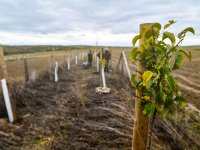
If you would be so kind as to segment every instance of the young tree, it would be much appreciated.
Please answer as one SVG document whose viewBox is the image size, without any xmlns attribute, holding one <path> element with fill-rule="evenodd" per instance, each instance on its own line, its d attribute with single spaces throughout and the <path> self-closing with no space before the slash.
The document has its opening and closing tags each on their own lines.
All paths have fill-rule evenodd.
<svg viewBox="0 0 200 150">
<path fill-rule="evenodd" d="M 177 105 L 180 108 L 184 108 L 186 100 L 183 96 L 181 92 L 178 88 L 178 81 L 172 76 L 172 71 L 180 68 L 184 61 L 184 54 L 191 61 L 191 51 L 187 52 L 179 48 L 178 48 L 184 39 L 187 32 L 196 33 L 192 27 L 189 27 L 180 32 L 176 38 L 174 34 L 165 30 L 177 21 L 171 20 L 162 28 L 161 23 L 145 24 L 140 25 L 140 34 L 135 36 L 132 41 L 134 47 L 130 55 L 130 59 L 134 64 L 137 59 L 139 67 L 138 67 L 137 74 L 132 74 L 131 81 L 132 86 L 136 89 L 136 94 L 137 98 L 136 102 L 134 130 L 133 137 L 133 150 L 144 150 L 149 147 L 150 150 L 151 142 L 151 132 L 150 133 L 149 146 L 147 147 L 149 121 L 148 117 L 152 117 L 150 125 L 150 132 L 152 129 L 156 114 L 166 116 L 174 112 Z M 140 39 L 139 47 L 135 47 L 136 42 Z M 165 41 L 168 39 L 168 42 Z"/>
</svg>

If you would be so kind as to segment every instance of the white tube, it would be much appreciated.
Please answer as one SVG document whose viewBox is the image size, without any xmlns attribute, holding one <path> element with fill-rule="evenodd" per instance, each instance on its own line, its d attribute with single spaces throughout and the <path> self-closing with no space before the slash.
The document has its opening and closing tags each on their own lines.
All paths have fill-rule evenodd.
<svg viewBox="0 0 200 150">
<path fill-rule="evenodd" d="M 70 70 L 70 58 L 68 56 L 68 70 Z"/>
<path fill-rule="evenodd" d="M 99 74 L 99 58 L 97 56 L 97 71 Z"/>
<path fill-rule="evenodd" d="M 78 63 L 78 56 L 76 54 L 76 66 Z"/>
<path fill-rule="evenodd" d="M 55 70 L 55 82 L 59 81 L 58 80 L 58 73 L 57 75 L 58 67 L 58 63 L 56 61 Z"/>
<path fill-rule="evenodd" d="M 7 84 L 6 83 L 6 79 L 2 79 L 1 81 L 3 93 L 5 102 L 8 115 L 10 123 L 11 121 L 11 124 L 14 120 L 14 117 L 11 104 L 8 91 Z"/>
<path fill-rule="evenodd" d="M 103 85 L 103 89 L 106 89 L 106 85 L 105 76 L 104 69 L 104 65 L 102 65 L 102 75 Z"/>
</svg>

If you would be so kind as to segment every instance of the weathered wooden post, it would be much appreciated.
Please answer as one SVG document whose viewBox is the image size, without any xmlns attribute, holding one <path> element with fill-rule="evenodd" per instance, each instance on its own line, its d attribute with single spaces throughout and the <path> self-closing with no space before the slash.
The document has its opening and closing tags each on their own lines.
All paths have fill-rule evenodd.
<svg viewBox="0 0 200 150">
<path fill-rule="evenodd" d="M 12 117 L 10 118 L 10 122 L 16 121 L 17 120 L 16 109 L 14 102 L 11 96 L 9 95 L 8 90 L 5 89 L 7 89 L 7 85 L 9 89 L 9 84 L 6 84 L 6 79 L 8 82 L 8 75 L 5 61 L 4 56 L 3 49 L 1 45 L 0 48 L 0 80 L 1 78 L 3 82 L 2 83 L 2 90 L 4 90 L 5 96 L 4 94 L 5 103 L 10 104 L 9 111 L 7 108 L 7 111 L 10 115 L 10 111 L 12 113 Z M 2 91 L 0 91 L 1 96 L 2 95 Z M 5 86 L 6 88 L 4 88 Z"/>
<path fill-rule="evenodd" d="M 1 45 L 0 47 L 0 58 L 1 72 L 1 78 L 3 78 L 7 80 L 8 80 L 8 75 L 5 61 L 4 56 L 3 49 Z"/>
<path fill-rule="evenodd" d="M 121 63 L 121 75 L 123 79 L 124 77 L 124 60 L 122 56 Z"/>
<path fill-rule="evenodd" d="M 51 61 L 51 70 L 54 66 L 55 58 L 55 55 L 54 48 L 52 48 Z"/>
<path fill-rule="evenodd" d="M 148 116 L 143 114 L 143 106 L 138 103 L 139 99 L 142 95 L 142 91 L 138 89 L 136 91 L 136 96 L 137 98 L 135 102 L 135 110 L 134 117 L 135 115 L 134 124 L 133 133 L 132 146 L 132 150 L 146 150 L 148 139 L 148 134 L 149 124 L 150 120 Z M 139 61 L 138 60 L 137 68 L 138 74 L 140 77 L 142 72 L 143 73 L 145 71 L 145 67 L 143 63 Z M 142 32 L 152 24 L 148 23 L 146 24 L 141 24 L 140 27 L 140 36 Z M 141 44 L 141 42 L 143 39 L 142 35 L 140 38 L 139 44 Z M 142 49 L 141 50 L 142 52 Z"/>
<path fill-rule="evenodd" d="M 124 59 L 125 64 L 128 75 L 129 79 L 131 79 L 131 75 L 130 71 L 126 57 L 125 53 L 126 52 L 122 51 L 122 55 Z"/>
<path fill-rule="evenodd" d="M 112 60 L 113 55 L 112 54 L 113 54 L 113 50 L 111 49 L 110 51 L 111 55 L 110 62 L 110 67 L 113 71 L 113 58 Z"/>
<path fill-rule="evenodd" d="M 24 70 L 25 78 L 25 82 L 28 82 L 29 80 L 29 73 L 27 61 L 27 57 L 24 57 Z"/>
</svg>

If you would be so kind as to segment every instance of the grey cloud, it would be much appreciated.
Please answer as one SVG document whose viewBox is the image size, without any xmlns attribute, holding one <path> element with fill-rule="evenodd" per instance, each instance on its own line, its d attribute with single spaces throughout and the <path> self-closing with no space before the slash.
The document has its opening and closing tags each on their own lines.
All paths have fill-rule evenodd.
<svg viewBox="0 0 200 150">
<path fill-rule="evenodd" d="M 158 0 L 148 0 L 144 1 L 140 0 L 98 0 L 100 1 L 94 0 L 1 0 L 0 5 L 0 31 L 13 32 L 30 32 L 43 34 L 54 33 L 64 33 L 70 31 L 87 31 L 100 32 L 104 30 L 108 31 L 114 34 L 134 33 L 138 32 L 139 24 L 145 22 L 153 22 L 157 21 L 164 23 L 171 19 L 179 20 L 185 27 L 188 25 L 195 26 L 198 32 L 200 29 L 200 22 L 198 17 L 200 16 L 200 1 L 194 0 L 170 0 L 166 1 Z M 177 26 L 171 29 L 175 30 Z"/>
</svg>

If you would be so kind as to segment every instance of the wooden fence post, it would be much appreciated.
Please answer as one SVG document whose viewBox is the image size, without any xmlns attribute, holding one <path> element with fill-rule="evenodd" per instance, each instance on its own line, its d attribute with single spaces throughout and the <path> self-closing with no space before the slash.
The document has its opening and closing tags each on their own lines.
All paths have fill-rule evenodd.
<svg viewBox="0 0 200 150">
<path fill-rule="evenodd" d="M 0 73 L 0 77 L 1 79 L 5 79 L 5 84 L 7 79 L 8 82 L 8 75 L 5 61 L 4 56 L 3 49 L 1 45 L 0 47 L 0 71 L 1 69 Z M 7 96 L 8 95 L 10 99 L 9 98 L 10 102 L 11 108 L 13 114 L 13 118 L 12 122 L 17 120 L 16 109 L 15 104 L 12 98 L 9 94 L 8 92 Z M 7 84 L 7 85 L 9 89 L 9 84 Z M 2 94 L 2 91 L 0 91 L 0 94 Z"/>
<path fill-rule="evenodd" d="M 52 63 L 52 69 L 54 67 L 55 61 L 55 50 L 56 49 L 52 48 L 52 53 L 51 57 Z"/>
<path fill-rule="evenodd" d="M 29 80 L 29 73 L 27 61 L 27 57 L 24 57 L 24 68 L 25 78 L 25 82 L 28 82 Z"/>
<path fill-rule="evenodd" d="M 1 72 L 1 78 L 3 78 L 7 80 L 8 80 L 8 76 L 7 69 L 4 57 L 3 49 L 1 45 L 0 47 L 0 58 Z"/>
<path fill-rule="evenodd" d="M 131 75 L 129 67 L 128 62 L 126 58 L 125 52 L 123 51 L 122 50 L 122 55 L 124 59 L 125 64 L 128 75 L 129 79 L 131 79 Z"/>
<path fill-rule="evenodd" d="M 119 68 L 122 57 L 122 53 L 120 53 L 120 57 L 118 62 L 117 65 L 115 72 L 115 74 L 119 72 Z"/>
<path fill-rule="evenodd" d="M 132 146 L 132 150 L 146 150 L 148 140 L 148 136 L 149 122 L 150 120 L 148 116 L 143 114 L 143 106 L 138 103 L 139 99 L 142 95 L 142 91 L 137 89 L 136 91 L 136 95 L 137 99 L 136 98 L 135 103 L 134 124 L 133 133 Z M 145 67 L 144 64 L 139 61 L 138 62 L 137 67 L 138 75 L 142 76 L 141 75 L 140 73 L 143 73 L 145 71 Z M 148 24 L 141 24 L 140 27 L 140 34 L 147 28 L 152 24 L 146 23 Z M 139 43 L 140 45 L 142 40 L 143 40 L 141 36 Z"/>
</svg>

